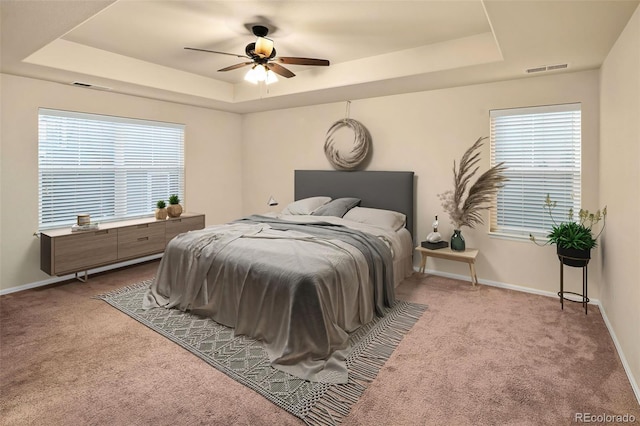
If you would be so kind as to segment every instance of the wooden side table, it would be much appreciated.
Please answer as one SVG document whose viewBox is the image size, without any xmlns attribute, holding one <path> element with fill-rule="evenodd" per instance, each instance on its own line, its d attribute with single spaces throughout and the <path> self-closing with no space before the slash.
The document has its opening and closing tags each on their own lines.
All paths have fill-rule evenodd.
<svg viewBox="0 0 640 426">
<path fill-rule="evenodd" d="M 478 281 L 475 269 L 475 260 L 479 252 L 479 249 L 467 249 L 464 251 L 454 251 L 448 247 L 434 250 L 425 248 L 421 246 L 416 247 L 416 249 L 421 255 L 420 273 L 424 273 L 428 256 L 429 257 L 445 259 L 455 261 L 464 262 L 469 264 L 472 286 L 478 285 Z"/>
</svg>

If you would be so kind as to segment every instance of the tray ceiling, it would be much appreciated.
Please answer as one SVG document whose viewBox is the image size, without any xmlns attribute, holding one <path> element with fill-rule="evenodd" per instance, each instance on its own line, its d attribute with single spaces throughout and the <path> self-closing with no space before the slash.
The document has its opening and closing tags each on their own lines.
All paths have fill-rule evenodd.
<svg viewBox="0 0 640 426">
<path fill-rule="evenodd" d="M 105 87 L 112 91 L 237 112 L 247 112 L 447 87 L 528 76 L 524 69 L 561 63 L 569 64 L 567 69 L 552 72 L 568 72 L 599 67 L 635 9 L 639 1 L 446 1 L 141 1 L 134 0 L 38 2 L 3 0 L 0 5 L 2 12 L 2 72 L 66 83 L 78 81 Z M 279 55 L 324 58 L 331 60 L 331 67 L 289 66 L 297 76 L 269 86 L 253 85 L 242 80 L 247 68 L 222 73 L 216 70 L 243 61 L 236 57 L 183 50 L 185 46 L 242 54 L 247 43 L 256 40 L 249 29 L 252 24 L 267 25 Z"/>
</svg>

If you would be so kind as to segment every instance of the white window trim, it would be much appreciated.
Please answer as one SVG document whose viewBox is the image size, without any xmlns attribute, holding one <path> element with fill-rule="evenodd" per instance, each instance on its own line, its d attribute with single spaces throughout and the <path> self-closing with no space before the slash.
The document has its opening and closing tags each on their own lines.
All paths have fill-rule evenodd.
<svg viewBox="0 0 640 426">
<path fill-rule="evenodd" d="M 516 222 L 517 214 L 510 219 L 508 215 L 502 215 L 502 220 L 511 221 L 512 225 L 498 224 L 498 197 L 509 197 L 508 193 L 500 192 L 492 206 L 490 216 L 489 233 L 492 237 L 515 240 L 529 240 L 529 233 L 544 241 L 550 229 L 550 219 L 547 211 L 543 208 L 545 195 L 548 190 L 554 199 L 553 191 L 556 191 L 556 200 L 564 196 L 566 210 L 570 204 L 576 212 L 580 209 L 581 184 L 581 103 L 576 103 L 566 104 L 504 109 L 490 111 L 491 139 L 490 143 L 491 155 L 491 167 L 506 159 L 507 164 L 523 164 L 527 156 L 518 157 L 517 151 L 509 152 L 508 146 L 502 146 L 503 153 L 496 153 L 496 136 L 500 131 L 506 139 L 511 139 L 511 143 L 518 143 L 519 137 L 528 140 L 530 144 L 535 136 L 533 131 L 528 134 L 529 130 L 525 129 L 524 136 L 513 134 L 506 136 L 505 126 L 509 126 L 508 120 L 501 130 L 497 130 L 496 118 L 507 117 L 513 117 L 517 121 L 519 116 L 539 114 L 570 112 L 578 112 L 578 122 L 568 126 L 565 130 L 572 129 L 571 136 L 573 147 L 567 147 L 567 157 L 553 158 L 556 163 L 556 167 L 541 167 L 541 163 L 549 160 L 549 151 L 554 148 L 548 141 L 541 145 L 533 145 L 539 153 L 534 153 L 528 160 L 532 166 L 527 172 L 526 167 L 511 168 L 512 177 L 520 170 L 519 176 L 526 185 L 532 177 L 530 172 L 553 174 L 563 172 L 571 176 L 571 200 L 567 199 L 567 186 L 554 188 L 552 179 L 539 187 L 540 199 L 533 200 L 530 194 L 536 190 L 535 186 L 527 185 L 530 190 L 525 192 L 521 201 L 521 206 L 530 206 L 536 203 L 540 206 L 536 211 L 531 210 L 532 214 L 522 216 L 522 227 L 513 226 Z M 542 226 L 549 225 L 548 229 L 534 228 L 524 225 L 535 221 L 539 216 Z M 559 206 L 559 210 L 554 212 L 554 220 L 559 221 L 564 220 L 564 210 Z M 546 119 L 542 118 L 540 124 L 522 124 L 526 127 L 530 126 L 544 128 Z M 505 202 L 511 202 L 516 209 L 518 202 L 517 192 L 515 196 Z M 566 164 L 566 158 L 572 158 L 568 168 Z M 554 128 L 550 126 L 547 130 Z"/>
<path fill-rule="evenodd" d="M 184 161 L 184 143 L 185 125 L 179 124 L 69 111 L 40 108 L 38 113 L 39 127 L 39 184 L 38 221 L 40 230 L 73 225 L 77 214 L 97 212 L 91 216 L 92 222 L 103 222 L 152 216 L 158 199 L 166 199 L 175 192 L 183 201 L 185 172 Z M 170 185 L 160 185 L 151 178 L 162 175 Z M 60 198 L 71 204 L 69 209 L 55 203 Z M 48 203 L 49 208 L 42 207 Z"/>
</svg>

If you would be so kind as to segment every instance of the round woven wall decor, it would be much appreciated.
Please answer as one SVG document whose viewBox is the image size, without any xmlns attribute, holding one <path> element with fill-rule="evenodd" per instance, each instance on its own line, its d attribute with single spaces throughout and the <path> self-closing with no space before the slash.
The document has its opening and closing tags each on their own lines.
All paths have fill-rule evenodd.
<svg viewBox="0 0 640 426">
<path fill-rule="evenodd" d="M 356 120 L 347 118 L 334 122 L 328 131 L 324 146 L 325 155 L 334 168 L 341 170 L 351 170 L 359 166 L 367 156 L 371 143 L 371 136 L 366 127 Z M 353 146 L 348 149 L 340 149 L 336 146 L 333 136 L 335 132 L 344 127 L 349 127 L 354 133 L 354 137 Z"/>
</svg>

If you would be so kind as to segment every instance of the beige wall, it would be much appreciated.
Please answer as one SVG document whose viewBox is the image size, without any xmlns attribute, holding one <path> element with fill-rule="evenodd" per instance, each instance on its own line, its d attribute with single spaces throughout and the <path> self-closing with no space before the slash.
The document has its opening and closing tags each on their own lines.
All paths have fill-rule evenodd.
<svg viewBox="0 0 640 426">
<path fill-rule="evenodd" d="M 638 264 L 640 257 L 640 228 L 638 224 L 640 216 L 640 19 L 640 8 L 638 8 L 607 57 L 601 70 L 600 200 L 608 205 L 608 222 L 602 243 L 603 259 L 601 301 L 619 343 L 622 348 L 637 386 L 640 382 L 640 270 Z M 636 394 L 640 399 L 640 391 L 636 386 Z"/>
<path fill-rule="evenodd" d="M 38 127 L 38 108 L 43 107 L 181 123 L 186 124 L 185 141 L 185 208 L 189 211 L 205 213 L 207 224 L 219 223 L 238 217 L 241 212 L 241 117 L 235 114 L 93 90 L 2 74 L 1 85 L 2 98 L 1 135 L 0 192 L 3 198 L 0 204 L 0 290 L 28 284 L 51 278 L 39 269 L 39 241 L 31 235 L 38 229 Z"/>
<path fill-rule="evenodd" d="M 186 209 L 207 214 L 207 224 L 231 220 L 241 215 L 269 210 L 265 203 L 272 193 L 283 207 L 293 198 L 293 169 L 331 169 L 322 149 L 326 131 L 331 123 L 345 116 L 345 103 L 340 103 L 251 114 L 243 116 L 12 76 L 2 75 L 2 138 L 1 189 L 4 201 L 0 206 L 2 239 L 1 285 L 3 289 L 48 279 L 39 269 L 39 241 L 31 236 L 37 227 L 37 108 L 47 107 L 186 123 Z M 436 214 L 441 218 L 441 232 L 448 237 L 452 227 L 441 209 L 437 194 L 451 188 L 451 165 L 478 136 L 488 135 L 489 109 L 572 102 L 583 102 L 583 168 L 584 205 L 591 209 L 598 208 L 598 71 L 540 77 L 354 101 L 351 106 L 351 117 L 362 121 L 373 134 L 373 151 L 368 170 L 414 170 L 417 177 L 417 238 L 424 239 Z M 481 248 L 477 271 L 481 279 L 551 292 L 558 291 L 558 266 L 553 247 L 537 247 L 527 240 L 508 240 L 489 237 L 486 227 L 463 230 L 468 246 Z M 430 259 L 427 268 L 465 276 L 465 265 Z M 590 295 L 599 297 L 599 249 L 590 267 Z M 570 288 L 578 291 L 580 284 L 579 270 L 567 269 L 567 282 Z M 482 156 L 484 170 L 489 166 L 488 144 Z M 16 215 L 16 205 L 22 214 Z"/>
<path fill-rule="evenodd" d="M 1 288 L 3 268 L 2 265 L 3 264 L 2 259 L 3 259 L 2 228 L 3 221 L 2 216 L 2 208 L 1 203 L 3 192 L 3 176 L 2 172 L 3 168 L 3 163 L 2 159 L 4 158 L 3 153 L 2 140 L 4 135 L 2 131 L 3 127 L 3 120 L 0 119 L 0 290 Z M 0 73 L 0 118 L 2 117 L 4 106 L 4 102 L 2 102 L 3 96 L 4 77 L 2 73 Z"/>
<path fill-rule="evenodd" d="M 373 140 L 373 156 L 367 170 L 411 170 L 417 174 L 417 237 L 424 241 L 435 215 L 440 215 L 440 232 L 449 237 L 452 229 L 436 195 L 452 187 L 452 163 L 480 136 L 489 134 L 489 109 L 576 102 L 583 102 L 583 198 L 585 207 L 596 210 L 598 202 L 598 143 L 599 127 L 598 70 L 567 74 L 563 74 L 353 101 L 350 116 L 360 121 L 370 130 Z M 293 170 L 298 169 L 332 169 L 323 152 L 325 134 L 331 124 L 345 116 L 345 102 L 251 114 L 243 116 L 243 205 L 245 214 L 266 210 L 265 202 L 272 193 L 283 208 L 293 197 Z M 538 247 L 527 240 L 517 241 L 488 237 L 488 225 L 477 229 L 462 229 L 468 246 L 481 248 L 477 268 L 479 279 L 527 287 L 548 292 L 557 292 L 559 285 L 559 264 L 553 247 Z M 430 259 L 427 268 L 465 276 L 469 273 L 464 264 Z M 590 268 L 589 292 L 592 297 L 599 298 L 597 249 Z M 578 268 L 565 268 L 566 281 L 573 292 L 581 288 L 581 274 Z M 482 169 L 489 168 L 489 147 L 486 143 L 482 157 Z"/>
</svg>

